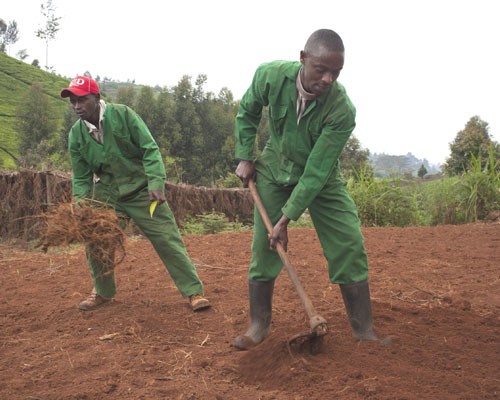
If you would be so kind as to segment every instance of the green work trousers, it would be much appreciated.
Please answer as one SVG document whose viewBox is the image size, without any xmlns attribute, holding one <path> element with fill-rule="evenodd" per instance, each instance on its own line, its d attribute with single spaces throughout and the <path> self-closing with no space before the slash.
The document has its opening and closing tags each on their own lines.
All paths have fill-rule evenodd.
<svg viewBox="0 0 500 400">
<path fill-rule="evenodd" d="M 365 280 L 368 276 L 368 262 L 360 222 L 355 204 L 347 190 L 345 181 L 339 177 L 328 183 L 310 205 L 308 209 L 322 247 L 324 255 L 327 261 L 330 283 L 345 284 Z M 266 228 L 256 208 L 254 214 L 254 230 L 252 246 L 252 255 L 249 271 L 249 280 L 268 281 L 275 279 L 281 271 L 283 264 L 277 252 L 269 248 L 269 240 Z M 259 194 L 273 224 L 277 223 L 282 215 L 282 208 L 291 194 L 293 187 L 285 187 L 277 185 L 261 174 L 257 174 L 256 184 Z"/>
<path fill-rule="evenodd" d="M 147 187 L 129 196 L 125 199 L 118 199 L 116 191 L 105 185 L 98 183 L 94 187 L 94 199 L 104 202 L 115 209 L 119 216 L 132 219 L 145 236 L 149 239 L 179 291 L 184 298 L 194 294 L 203 294 L 203 286 L 194 266 L 189 257 L 172 212 L 166 202 L 156 207 L 152 219 L 149 213 L 150 201 Z M 86 253 L 88 263 L 96 292 L 107 299 L 114 296 L 116 292 L 115 278 L 114 273 L 106 274 L 109 270 L 109 266 L 104 265 L 93 257 L 91 248 L 87 245 Z"/>
</svg>

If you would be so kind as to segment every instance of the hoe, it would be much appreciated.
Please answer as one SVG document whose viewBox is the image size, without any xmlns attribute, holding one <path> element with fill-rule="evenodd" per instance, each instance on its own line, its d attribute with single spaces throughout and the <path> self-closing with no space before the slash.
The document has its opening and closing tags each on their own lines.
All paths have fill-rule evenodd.
<svg viewBox="0 0 500 400">
<path fill-rule="evenodd" d="M 288 347 L 296 351 L 308 351 L 312 354 L 316 354 L 320 352 L 324 336 L 328 333 L 328 328 L 326 320 L 318 314 L 314 308 L 312 303 L 305 291 L 300 281 L 295 269 L 290 262 L 286 252 L 282 245 L 278 241 L 276 249 L 299 296 L 309 319 L 310 328 L 310 332 L 295 335 L 288 340 Z M 268 232 L 271 235 L 273 231 L 273 226 L 256 188 L 254 181 L 250 179 L 249 184 L 249 188 L 255 204 L 262 218 Z"/>
</svg>

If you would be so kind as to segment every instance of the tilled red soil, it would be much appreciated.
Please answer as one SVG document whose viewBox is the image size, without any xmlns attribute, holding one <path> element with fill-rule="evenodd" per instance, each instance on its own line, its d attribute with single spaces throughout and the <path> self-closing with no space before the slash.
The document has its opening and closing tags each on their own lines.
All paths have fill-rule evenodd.
<svg viewBox="0 0 500 400">
<path fill-rule="evenodd" d="M 307 316 L 284 270 L 276 285 L 272 335 L 249 353 L 236 351 L 230 345 L 233 338 L 246 330 L 248 322 L 247 267 L 250 256 L 251 232 L 184 237 L 188 250 L 198 269 L 213 307 L 201 313 L 191 312 L 185 299 L 181 298 L 148 241 L 128 240 L 125 260 L 117 266 L 118 295 L 113 303 L 95 311 L 81 312 L 76 306 L 92 289 L 82 247 L 53 250 L 46 254 L 0 244 L 1 291 L 0 302 L 0 399 L 12 400 L 19 399 L 250 399 L 304 400 L 313 399 L 500 399 L 500 223 L 407 228 L 364 228 L 371 269 L 370 277 L 375 325 L 380 336 L 392 338 L 392 345 L 353 341 L 337 285 L 328 284 L 326 267 L 316 235 L 312 229 L 293 229 L 290 233 L 289 255 L 316 309 L 327 320 L 330 331 L 319 354 L 315 356 L 288 351 L 287 341 L 292 335 L 309 331 Z"/>
</svg>

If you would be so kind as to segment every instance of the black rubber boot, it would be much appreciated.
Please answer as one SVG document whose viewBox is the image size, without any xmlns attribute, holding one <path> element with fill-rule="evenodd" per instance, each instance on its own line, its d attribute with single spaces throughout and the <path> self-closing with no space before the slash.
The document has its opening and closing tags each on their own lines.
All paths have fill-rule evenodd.
<svg viewBox="0 0 500 400">
<path fill-rule="evenodd" d="M 255 346 L 264 340 L 269 334 L 271 329 L 272 307 L 272 300 L 274 285 L 274 280 L 265 282 L 250 280 L 249 285 L 250 320 L 250 325 L 246 333 L 235 338 L 233 342 L 233 346 L 241 350 L 247 350 Z"/>
<path fill-rule="evenodd" d="M 371 303 L 368 281 L 364 281 L 341 285 L 340 286 L 341 291 L 345 306 L 352 329 L 354 338 L 364 341 L 371 340 L 379 340 L 373 330 Z"/>
</svg>

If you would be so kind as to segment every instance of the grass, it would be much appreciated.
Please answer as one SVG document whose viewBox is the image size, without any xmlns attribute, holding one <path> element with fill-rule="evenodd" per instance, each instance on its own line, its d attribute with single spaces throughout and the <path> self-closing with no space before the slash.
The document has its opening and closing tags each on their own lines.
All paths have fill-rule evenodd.
<svg viewBox="0 0 500 400">
<path fill-rule="evenodd" d="M 59 127 L 62 125 L 64 111 L 67 106 L 67 102 L 59 96 L 61 88 L 66 87 L 69 81 L 69 78 L 59 76 L 48 72 L 10 57 L 4 53 L 0 52 L 0 146 L 17 157 L 19 155 L 18 150 L 18 136 L 16 132 L 16 127 L 18 120 L 17 114 L 17 109 L 23 98 L 29 90 L 32 84 L 37 83 L 41 83 L 43 87 L 43 93 L 48 96 L 51 108 L 53 111 L 53 118 L 57 120 L 56 126 Z M 0 169 L 14 169 L 16 166 L 11 156 L 5 151 L 0 149 Z"/>
<path fill-rule="evenodd" d="M 245 225 L 239 222 L 231 222 L 223 213 L 215 212 L 205 213 L 194 216 L 189 216 L 184 223 L 181 229 L 181 234 L 198 234 L 202 235 L 219 233 L 224 232 L 238 232 L 251 229 L 251 226 Z"/>
<path fill-rule="evenodd" d="M 362 225 L 366 227 L 375 226 L 429 226 L 447 224 L 459 224 L 475 222 L 483 219 L 492 211 L 500 210 L 500 174 L 497 160 L 492 157 L 487 168 L 481 170 L 480 160 L 472 163 L 469 171 L 460 176 L 450 177 L 437 180 L 423 181 L 417 179 L 412 181 L 403 181 L 399 178 L 387 178 L 379 179 L 367 176 L 361 176 L 356 180 L 351 178 L 348 182 L 348 188 L 357 206 Z M 236 223 L 230 223 L 222 213 L 207 213 L 202 215 L 191 217 L 184 226 L 183 233 L 204 234 L 251 229 L 251 227 Z M 288 228 L 314 227 L 307 211 L 298 220 L 290 223 Z"/>
</svg>

